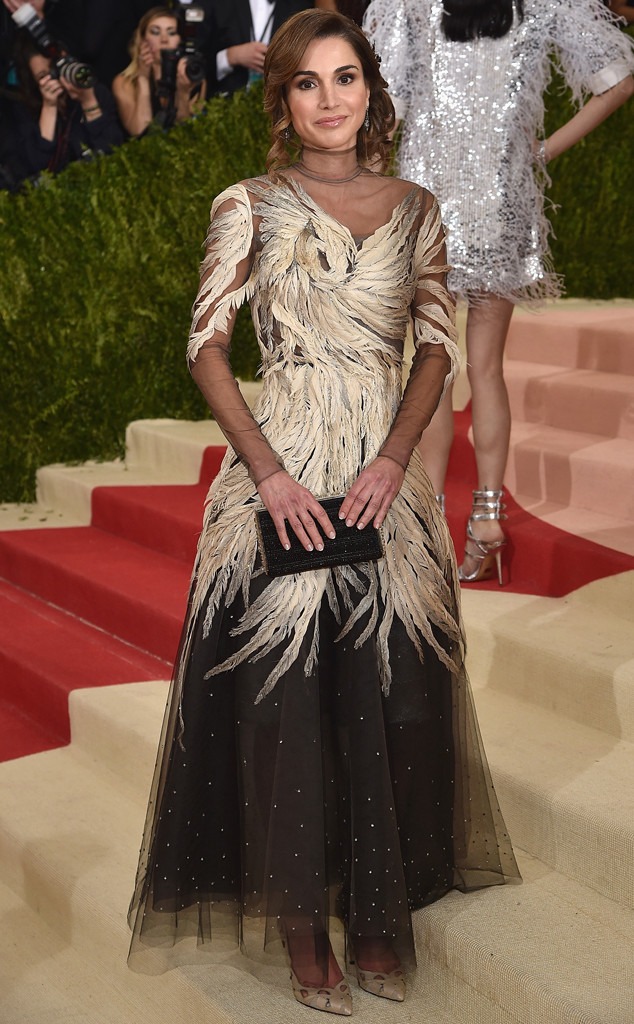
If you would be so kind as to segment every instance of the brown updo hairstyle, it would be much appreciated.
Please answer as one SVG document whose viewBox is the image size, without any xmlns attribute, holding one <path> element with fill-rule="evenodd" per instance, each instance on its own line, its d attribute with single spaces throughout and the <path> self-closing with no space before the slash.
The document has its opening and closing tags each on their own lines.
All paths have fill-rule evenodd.
<svg viewBox="0 0 634 1024">
<path fill-rule="evenodd" d="M 291 16 L 276 32 L 267 50 L 264 65 L 264 109 L 270 115 L 272 144 L 267 156 L 266 166 L 275 181 L 277 172 L 290 164 L 299 147 L 297 137 L 287 138 L 287 129 L 293 125 L 286 97 L 286 89 L 294 74 L 300 67 L 306 49 L 314 40 L 338 37 L 346 41 L 358 56 L 366 84 L 369 88 L 369 129 L 361 128 L 357 136 L 357 153 L 359 161 L 364 164 L 372 164 L 382 171 L 386 167 L 391 144 L 388 135 L 395 125 L 394 107 L 387 91 L 387 84 L 380 73 L 379 60 L 361 29 L 354 21 L 337 13 L 319 9 L 308 9 Z"/>
</svg>

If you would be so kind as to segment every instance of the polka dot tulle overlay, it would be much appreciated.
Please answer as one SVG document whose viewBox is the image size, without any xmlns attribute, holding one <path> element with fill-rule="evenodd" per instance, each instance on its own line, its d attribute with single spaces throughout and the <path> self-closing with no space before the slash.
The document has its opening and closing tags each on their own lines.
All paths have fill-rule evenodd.
<svg viewBox="0 0 634 1024">
<path fill-rule="evenodd" d="M 282 932 L 326 934 L 334 917 L 342 920 L 349 938 L 387 936 L 406 968 L 415 965 L 410 913 L 457 887 L 465 891 L 518 877 L 515 862 L 481 748 L 467 679 L 458 660 L 452 673 L 427 646 L 423 662 L 400 622 L 394 623 L 390 643 L 395 678 L 389 696 L 384 696 L 372 642 L 354 648 L 368 621 L 362 612 L 355 629 L 338 642 L 340 611 L 325 600 L 319 612 L 320 654 L 310 673 L 304 671 L 309 640 L 294 665 L 265 699 L 255 704 L 269 657 L 206 680 L 207 667 L 228 653 L 238 640 L 229 633 L 242 614 L 241 597 L 215 617 L 212 630 L 204 637 L 200 613 L 184 682 L 181 714 L 168 710 L 163 751 L 152 800 L 132 914 L 134 929 L 131 965 L 143 970 L 219 952 L 253 932 L 260 947 L 280 953 Z M 364 566 L 357 567 L 359 605 L 368 582 Z M 144 958 L 143 949 L 158 949 L 161 957 Z M 261 576 L 252 583 L 256 592 L 267 585 Z M 180 939 L 189 939 L 180 949 L 171 948 Z"/>
</svg>

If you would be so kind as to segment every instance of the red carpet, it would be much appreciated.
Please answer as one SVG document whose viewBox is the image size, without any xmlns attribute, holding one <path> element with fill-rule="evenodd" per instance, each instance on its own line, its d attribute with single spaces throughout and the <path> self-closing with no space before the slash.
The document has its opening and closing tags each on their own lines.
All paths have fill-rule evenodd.
<svg viewBox="0 0 634 1024">
<path fill-rule="evenodd" d="M 74 688 L 168 677 L 177 646 L 206 491 L 217 470 L 224 450 L 216 447 L 205 451 L 199 484 L 187 486 L 111 487 L 94 489 L 91 527 L 0 532 L 0 602 L 0 761 L 69 742 L 67 696 Z M 634 558 L 559 531 L 524 512 L 508 498 L 511 569 L 509 591 L 560 597 L 594 579 L 634 569 Z M 456 548 L 461 555 L 475 472 L 473 452 L 467 436 L 470 418 L 468 412 L 456 415 L 456 436 L 447 488 L 447 513 Z M 478 586 L 495 589 L 496 580 Z"/>
<path fill-rule="evenodd" d="M 66 612 L 32 596 L 17 587 L 0 581 L 0 725 L 6 725 L 11 720 L 11 727 L 1 729 L 0 760 L 58 746 L 69 741 L 68 694 L 76 687 L 95 686 L 166 677 L 171 669 L 168 663 L 133 647 Z"/>
</svg>

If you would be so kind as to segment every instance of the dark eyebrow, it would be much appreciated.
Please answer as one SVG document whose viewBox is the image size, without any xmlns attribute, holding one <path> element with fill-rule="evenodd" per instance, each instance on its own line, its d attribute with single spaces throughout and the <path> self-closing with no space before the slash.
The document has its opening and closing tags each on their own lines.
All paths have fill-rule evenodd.
<svg viewBox="0 0 634 1024">
<path fill-rule="evenodd" d="M 300 76 L 306 76 L 319 77 L 317 72 L 309 70 L 299 70 L 293 74 L 292 78 Z M 343 66 L 335 69 L 334 73 L 337 74 L 346 71 L 354 69 L 355 70 L 359 70 L 358 65 L 350 64 L 352 65 Z"/>
</svg>

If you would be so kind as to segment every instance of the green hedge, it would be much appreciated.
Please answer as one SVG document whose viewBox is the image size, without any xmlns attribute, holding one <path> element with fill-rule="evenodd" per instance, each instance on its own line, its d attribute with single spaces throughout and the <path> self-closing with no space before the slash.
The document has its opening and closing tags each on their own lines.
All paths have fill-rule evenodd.
<svg viewBox="0 0 634 1024">
<path fill-rule="evenodd" d="M 631 100 L 618 110 L 592 133 L 548 166 L 553 181 L 548 194 L 556 209 L 549 214 L 554 233 L 551 246 L 555 269 L 563 275 L 567 296 L 603 299 L 634 297 L 634 281 L 631 274 L 634 215 L 634 191 L 632 187 L 632 154 L 634 150 L 634 104 Z M 560 78 L 555 76 L 547 94 L 546 130 L 548 134 L 571 117 L 575 112 Z"/>
<path fill-rule="evenodd" d="M 33 496 L 35 469 L 50 462 L 121 456 L 126 424 L 135 418 L 167 416 L 198 419 L 208 413 L 185 368 L 184 349 L 211 198 L 229 184 L 263 170 L 267 136 L 259 89 L 227 100 L 213 99 L 205 114 L 170 131 L 127 144 L 108 157 L 75 166 L 18 196 L 0 193 L 0 368 L 2 399 L 0 406 L 0 500 L 27 500 Z M 634 130 L 631 108 L 621 110 L 588 140 L 553 165 L 552 199 L 563 207 L 555 219 L 557 238 L 553 247 L 557 269 L 565 274 L 569 294 L 603 298 L 634 295 L 633 281 L 623 273 L 629 263 L 634 200 L 629 179 Z M 235 332 L 232 358 L 236 374 L 246 378 L 254 376 L 258 360 L 247 310 L 242 312 Z M 566 99 L 553 89 L 549 101 L 549 124 L 560 123 L 567 115 Z"/>
<path fill-rule="evenodd" d="M 209 104 L 207 113 L 165 134 L 157 133 L 127 144 L 108 157 L 70 166 L 64 173 L 18 195 L 0 194 L 0 371 L 2 398 L 0 405 L 0 500 L 27 500 L 33 495 L 35 469 L 50 462 L 121 456 L 126 424 L 137 417 L 201 418 L 208 413 L 185 365 L 185 346 L 212 197 L 233 181 L 262 171 L 267 147 L 261 100 L 242 93 L 231 100 L 218 99 Z M 258 363 L 248 311 L 244 310 L 235 329 L 232 357 L 236 373 L 252 379 Z"/>
</svg>

